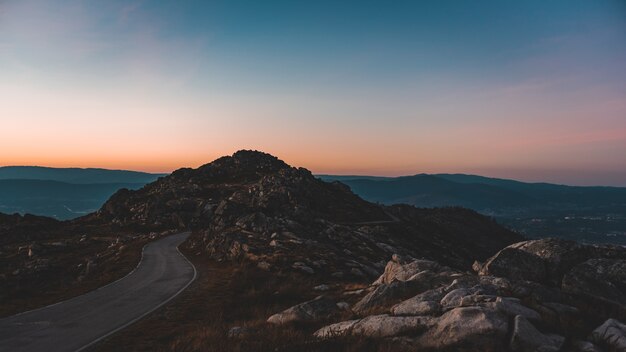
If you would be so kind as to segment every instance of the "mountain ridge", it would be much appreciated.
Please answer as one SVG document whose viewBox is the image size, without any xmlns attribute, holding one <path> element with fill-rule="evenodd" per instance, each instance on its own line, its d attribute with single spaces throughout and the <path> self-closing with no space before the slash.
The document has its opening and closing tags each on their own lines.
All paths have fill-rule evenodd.
<svg viewBox="0 0 626 352">
<path fill-rule="evenodd" d="M 98 168 L 60 168 L 37 166 L 0 166 L 0 179 L 19 179 L 42 180 L 47 180 L 78 184 L 109 183 L 146 183 L 151 182 L 167 174 L 159 173 L 150 173 L 135 171 Z"/>
</svg>

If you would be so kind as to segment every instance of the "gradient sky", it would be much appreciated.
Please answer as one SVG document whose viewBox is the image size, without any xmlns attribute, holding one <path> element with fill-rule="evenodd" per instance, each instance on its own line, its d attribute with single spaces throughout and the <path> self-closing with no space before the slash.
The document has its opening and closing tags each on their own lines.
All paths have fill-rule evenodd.
<svg viewBox="0 0 626 352">
<path fill-rule="evenodd" d="M 242 148 L 267 151 L 294 165 L 306 167 L 317 173 L 399 175 L 427 172 L 463 172 L 526 180 L 578 184 L 626 185 L 626 0 L 505 1 L 222 1 L 62 1 L 0 0 L 0 165 L 34 165 L 118 168 L 166 172 L 184 166 L 197 166 Z"/>
</svg>

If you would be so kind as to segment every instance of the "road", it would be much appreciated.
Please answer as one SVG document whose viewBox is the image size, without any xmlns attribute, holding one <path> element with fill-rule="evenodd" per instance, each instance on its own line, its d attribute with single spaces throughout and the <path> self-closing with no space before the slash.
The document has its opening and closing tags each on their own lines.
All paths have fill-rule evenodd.
<svg viewBox="0 0 626 352">
<path fill-rule="evenodd" d="M 24 352 L 55 351 L 80 351 L 138 320 L 166 303 L 185 289 L 196 278 L 196 269 L 176 248 L 188 237 L 188 232 L 169 236 L 148 244 L 144 247 L 141 261 L 135 270 L 124 278 L 83 295 L 52 305 L 6 318 L 0 319 L 0 351 Z"/>
</svg>

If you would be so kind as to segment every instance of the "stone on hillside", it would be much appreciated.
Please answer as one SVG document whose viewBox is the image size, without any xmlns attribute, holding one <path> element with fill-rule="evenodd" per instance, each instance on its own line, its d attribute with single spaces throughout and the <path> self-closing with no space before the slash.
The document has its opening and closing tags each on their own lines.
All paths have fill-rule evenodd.
<svg viewBox="0 0 626 352">
<path fill-rule="evenodd" d="M 601 346 L 617 351 L 626 351 L 626 325 L 614 319 L 608 319 L 600 326 L 592 332 L 592 338 L 594 342 Z"/>
<path fill-rule="evenodd" d="M 602 352 L 597 346 L 592 343 L 588 341 L 579 340 L 575 340 L 571 342 L 571 348 L 572 352 Z"/>
<path fill-rule="evenodd" d="M 555 352 L 560 350 L 565 339 L 561 336 L 552 334 L 550 335 L 544 334 L 537 330 L 527 319 L 520 315 L 515 317 L 514 322 L 513 332 L 510 343 L 510 349 L 515 352 L 529 352 L 542 351 L 546 352 L 551 351 Z"/>
<path fill-rule="evenodd" d="M 348 320 L 350 321 L 345 321 L 325 326 L 316 331 L 314 334 L 315 337 L 323 339 L 348 335 L 351 329 L 359 320 Z"/>
<path fill-rule="evenodd" d="M 312 268 L 306 265 L 305 263 L 301 262 L 295 262 L 292 266 L 292 268 L 303 272 L 309 274 L 314 274 L 315 272 Z"/>
<path fill-rule="evenodd" d="M 339 302 L 336 304 L 339 309 L 344 310 L 350 310 L 350 304 L 346 302 L 342 301 L 343 302 Z"/>
<path fill-rule="evenodd" d="M 326 284 L 320 284 L 322 285 L 315 286 L 313 289 L 316 291 L 326 291 L 330 290 L 330 286 Z"/>
<path fill-rule="evenodd" d="M 510 293 L 512 286 L 510 282 L 507 279 L 498 277 L 490 276 L 481 276 L 478 282 L 482 285 L 488 285 L 494 287 L 498 295 L 505 295 Z"/>
<path fill-rule="evenodd" d="M 545 262 L 541 257 L 510 246 L 503 249 L 487 260 L 484 265 L 476 263 L 472 267 L 482 276 L 495 276 L 515 280 L 526 280 L 540 282 L 546 280 L 546 269 Z"/>
<path fill-rule="evenodd" d="M 406 300 L 397 305 L 392 307 L 391 311 L 393 315 L 434 315 L 439 313 L 441 309 L 440 303 L 433 301 L 423 301 L 415 302 L 417 301 Z"/>
<path fill-rule="evenodd" d="M 511 289 L 512 296 L 519 298 L 526 298 L 532 301 L 543 302 L 557 302 L 562 300 L 561 290 L 541 284 L 536 282 L 528 281 L 523 282 L 519 281 L 514 283 Z"/>
<path fill-rule="evenodd" d="M 574 267 L 563 277 L 562 284 L 562 290 L 566 292 L 607 300 L 626 308 L 626 260 L 614 259 L 590 259 Z"/>
<path fill-rule="evenodd" d="M 339 272 L 335 272 L 331 274 L 331 277 L 335 278 L 340 279 L 344 277 L 344 273 L 340 271 Z"/>
<path fill-rule="evenodd" d="M 355 276 L 360 277 L 366 277 L 366 276 L 361 269 L 357 268 L 351 268 L 350 273 Z"/>
<path fill-rule="evenodd" d="M 427 302 L 432 302 L 436 303 L 438 312 L 440 308 L 439 302 L 446 292 L 444 288 L 438 288 L 436 289 L 432 289 L 421 293 L 415 296 L 401 302 L 395 305 L 391 310 L 392 314 L 397 315 L 421 315 L 417 313 L 414 314 L 413 312 L 423 312 L 426 308 L 426 306 L 421 304 Z M 425 313 L 422 315 L 431 314 L 429 313 Z"/>
<path fill-rule="evenodd" d="M 495 301 L 496 297 L 492 295 L 484 294 L 485 293 L 480 286 L 470 287 L 472 288 L 458 288 L 450 291 L 439 301 L 444 310 L 448 310 L 456 307 L 473 305 L 486 302 Z"/>
<path fill-rule="evenodd" d="M 262 270 L 269 271 L 271 270 L 271 264 L 267 263 L 269 262 L 262 261 L 257 264 L 257 267 Z"/>
<path fill-rule="evenodd" d="M 289 308 L 279 313 L 273 315 L 268 318 L 267 322 L 278 325 L 297 322 L 315 322 L 329 317 L 338 312 L 339 312 L 339 309 L 333 301 L 325 298 L 320 298 L 305 302 Z"/>
<path fill-rule="evenodd" d="M 424 287 L 423 284 L 418 281 L 394 281 L 389 284 L 382 284 L 376 287 L 358 302 L 355 305 L 353 309 L 356 312 L 363 312 L 373 308 L 381 308 L 396 301 L 406 299 L 406 298 L 429 289 L 429 287 Z"/>
<path fill-rule="evenodd" d="M 473 293 L 469 288 L 459 288 L 453 290 L 449 292 L 440 300 L 440 304 L 444 307 L 456 307 L 460 306 L 461 301 L 463 297 L 470 295 Z"/>
<path fill-rule="evenodd" d="M 418 333 L 423 331 L 430 327 L 434 324 L 435 318 L 414 316 L 406 317 L 391 316 L 385 314 L 383 315 L 379 315 L 369 316 L 360 320 L 352 327 L 351 331 L 353 335 L 357 335 L 371 337 L 388 337 L 411 333 Z"/>
<path fill-rule="evenodd" d="M 434 327 L 430 329 L 420 336 L 416 341 L 416 346 L 427 349 L 438 349 L 457 350 L 461 348 L 465 351 L 499 352 L 505 350 L 504 342 L 508 329 L 508 325 L 507 318 L 498 312 L 481 307 L 463 307 L 456 308 L 442 315 L 437 321 Z"/>
<path fill-rule="evenodd" d="M 563 274 L 575 265 L 584 261 L 595 255 L 594 250 L 591 246 L 582 245 L 574 241 L 554 238 L 547 238 L 543 239 L 524 241 L 510 246 L 534 255 L 542 259 L 547 263 L 546 268 L 546 276 L 547 282 L 557 286 Z"/>
<path fill-rule="evenodd" d="M 501 312 L 509 316 L 522 316 L 527 319 L 537 321 L 541 320 L 541 316 L 538 312 L 519 303 L 519 300 L 509 298 L 497 297 L 497 298 L 494 304 L 494 307 Z"/>
<path fill-rule="evenodd" d="M 323 327 L 314 333 L 315 337 L 324 338 L 348 335 L 363 336 L 377 338 L 389 337 L 412 333 L 417 334 L 433 326 L 436 318 L 412 316 L 406 317 L 385 315 L 377 315 L 369 316 L 359 320 L 354 320 L 342 322 Z"/>
<path fill-rule="evenodd" d="M 375 285 L 388 284 L 395 280 L 406 281 L 417 273 L 427 270 L 432 271 L 438 271 L 441 266 L 436 262 L 425 260 L 416 260 L 408 262 L 403 258 L 398 255 L 394 254 L 391 261 L 388 262 L 383 273 L 373 284 Z"/>
</svg>

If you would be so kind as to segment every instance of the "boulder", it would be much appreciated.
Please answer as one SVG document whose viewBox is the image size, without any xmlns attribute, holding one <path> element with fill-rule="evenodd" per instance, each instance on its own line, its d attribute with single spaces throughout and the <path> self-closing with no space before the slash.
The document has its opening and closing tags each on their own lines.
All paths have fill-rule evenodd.
<svg viewBox="0 0 626 352">
<path fill-rule="evenodd" d="M 325 326 L 316 331 L 314 334 L 315 337 L 323 339 L 348 335 L 351 331 L 352 327 L 360 320 L 356 319 L 358 320 L 353 320 L 345 321 Z"/>
<path fill-rule="evenodd" d="M 626 307 L 626 260 L 616 259 L 590 259 L 572 268 L 563 278 L 561 287 L 564 292 L 605 300 Z"/>
<path fill-rule="evenodd" d="M 268 318 L 266 322 L 273 324 L 280 325 L 288 323 L 307 322 L 316 322 L 327 318 L 340 311 L 339 309 L 333 301 L 325 298 L 316 298 L 316 299 L 302 303 L 287 309 L 279 313 L 273 315 Z"/>
<path fill-rule="evenodd" d="M 260 261 L 257 265 L 258 268 L 265 271 L 270 271 L 271 269 L 271 264 L 265 261 Z"/>
<path fill-rule="evenodd" d="M 315 332 L 314 335 L 319 338 L 326 338 L 336 336 L 350 335 L 371 337 L 376 338 L 389 337 L 407 334 L 418 334 L 433 326 L 436 318 L 427 317 L 409 316 L 411 317 L 393 316 L 385 314 L 383 315 L 372 315 L 359 320 L 346 321 L 324 327 Z"/>
<path fill-rule="evenodd" d="M 446 292 L 444 288 L 438 288 L 429 290 L 407 299 L 397 304 L 390 309 L 393 315 L 425 315 L 435 313 L 434 310 L 426 314 L 426 310 L 434 309 L 434 305 L 429 302 L 436 303 L 438 312 L 440 308 L 439 302 Z"/>
<path fill-rule="evenodd" d="M 350 304 L 344 301 L 343 301 L 336 303 L 336 305 L 339 309 L 344 310 L 350 310 Z"/>
<path fill-rule="evenodd" d="M 398 304 L 391 308 L 391 313 L 394 315 L 433 315 L 437 314 L 441 311 L 441 307 L 439 303 L 434 301 L 415 301 L 409 299 Z"/>
<path fill-rule="evenodd" d="M 315 273 L 314 269 L 313 269 L 302 262 L 295 262 L 292 266 L 293 269 L 301 271 L 308 274 L 313 274 Z"/>
<path fill-rule="evenodd" d="M 416 260 L 408 262 L 404 258 L 394 254 L 391 261 L 388 262 L 383 273 L 373 284 L 376 285 L 385 284 L 389 284 L 395 280 L 406 281 L 414 275 L 426 270 L 433 271 L 438 271 L 441 267 L 438 263 L 426 260 Z"/>
<path fill-rule="evenodd" d="M 588 341 L 578 340 L 573 340 L 570 345 L 571 349 L 572 352 L 602 352 L 596 345 Z"/>
<path fill-rule="evenodd" d="M 494 308 L 508 316 L 521 316 L 529 320 L 537 321 L 541 320 L 541 315 L 536 311 L 521 304 L 519 300 L 513 298 L 507 297 L 497 297 L 495 303 L 493 304 Z"/>
<path fill-rule="evenodd" d="M 429 289 L 429 287 L 424 287 L 424 284 L 418 281 L 394 281 L 389 284 L 382 284 L 376 287 L 359 301 L 354 306 L 353 310 L 356 312 L 361 313 L 374 308 L 383 308 L 398 301 Z"/>
<path fill-rule="evenodd" d="M 510 246 L 503 249 L 487 260 L 484 265 L 476 263 L 472 267 L 482 276 L 493 276 L 502 277 L 513 280 L 526 280 L 539 282 L 543 282 L 546 278 L 546 265 L 543 259 L 531 253 Z"/>
<path fill-rule="evenodd" d="M 564 341 L 564 337 L 557 335 L 547 335 L 540 332 L 524 317 L 520 315 L 517 315 L 514 320 L 513 333 L 511 337 L 510 346 L 511 351 L 516 352 L 554 351 L 555 352 L 560 350 Z"/>
<path fill-rule="evenodd" d="M 471 287 L 461 286 L 458 288 L 450 290 L 441 300 L 440 303 L 443 309 L 446 310 L 462 306 L 469 306 L 487 302 L 493 302 L 496 298 L 495 294 L 496 290 L 492 287 L 480 285 L 476 285 Z M 451 285 L 445 288 L 448 290 L 456 285 Z"/>
<path fill-rule="evenodd" d="M 482 307 L 460 307 L 449 311 L 441 316 L 433 327 L 428 330 L 416 340 L 417 347 L 429 349 L 444 349 L 458 351 L 475 351 L 492 352 L 505 350 L 504 342 L 508 329 L 508 325 L 507 318 L 498 312 Z"/>
<path fill-rule="evenodd" d="M 459 288 L 451 291 L 446 294 L 439 302 L 441 306 L 445 309 L 449 309 L 461 306 L 462 299 L 466 296 L 472 295 L 476 291 L 470 288 Z"/>
<path fill-rule="evenodd" d="M 546 264 L 546 283 L 553 285 L 558 286 L 560 282 L 560 278 L 573 266 L 584 261 L 593 256 L 602 255 L 602 253 L 596 253 L 593 247 L 580 244 L 574 241 L 554 238 L 546 238 L 544 239 L 525 241 L 510 246 L 534 255 L 542 259 Z"/>
<path fill-rule="evenodd" d="M 330 286 L 326 284 L 320 284 L 322 285 L 315 286 L 313 289 L 316 291 L 326 291 L 330 290 Z"/>
<path fill-rule="evenodd" d="M 614 319 L 608 319 L 600 326 L 593 331 L 591 335 L 594 342 L 597 344 L 610 350 L 621 351 L 626 351 L 626 325 Z"/>
</svg>

